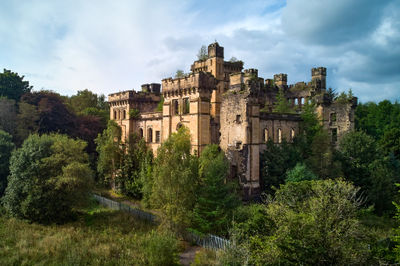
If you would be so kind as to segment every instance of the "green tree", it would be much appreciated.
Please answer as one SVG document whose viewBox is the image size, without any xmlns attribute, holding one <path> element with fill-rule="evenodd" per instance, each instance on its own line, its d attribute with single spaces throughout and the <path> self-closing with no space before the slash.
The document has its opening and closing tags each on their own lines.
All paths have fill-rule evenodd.
<svg viewBox="0 0 400 266">
<path fill-rule="evenodd" d="M 197 55 L 198 60 L 204 61 L 208 58 L 208 54 L 207 47 L 204 45 L 202 45 Z"/>
<path fill-rule="evenodd" d="M 166 225 L 179 230 L 179 227 L 186 227 L 190 225 L 193 210 L 196 200 L 196 194 L 198 186 L 198 161 L 196 156 L 191 155 L 191 150 L 190 133 L 186 127 L 181 127 L 178 132 L 174 133 L 162 144 L 157 153 L 153 174 L 153 181 L 151 197 L 151 203 L 153 207 L 160 209 L 164 217 L 164 221 Z"/>
<path fill-rule="evenodd" d="M 121 133 L 122 135 L 121 129 L 115 121 L 109 120 L 107 128 L 103 132 L 102 134 L 99 134 L 95 141 L 97 145 L 96 149 L 99 155 L 98 159 L 97 170 L 102 182 L 115 186 L 115 182 L 117 171 L 121 167 L 122 159 L 122 155 L 123 151 L 121 149 Z"/>
<path fill-rule="evenodd" d="M 310 171 L 304 163 L 297 163 L 295 167 L 293 169 L 289 170 L 286 172 L 286 176 L 287 176 L 285 181 L 286 183 L 291 182 L 297 182 L 309 180 L 316 180 L 317 178 L 317 176 L 311 171 Z"/>
<path fill-rule="evenodd" d="M 384 132 L 383 136 L 379 142 L 379 144 L 382 148 L 386 155 L 393 153 L 394 156 L 399 160 L 400 160 L 400 128 L 391 128 Z"/>
<path fill-rule="evenodd" d="M 4 97 L 0 97 L 0 130 L 3 130 L 7 132 L 13 136 L 15 136 L 16 132 L 17 125 L 16 120 L 17 122 L 17 108 L 15 100 L 6 98 Z"/>
<path fill-rule="evenodd" d="M 33 105 L 28 103 L 22 102 L 19 103 L 19 108 L 17 116 L 17 136 L 16 140 L 17 145 L 21 145 L 24 140 L 31 134 L 37 133 L 39 129 L 38 120 L 39 122 L 40 116 L 39 112 L 36 107 L 36 106 Z"/>
<path fill-rule="evenodd" d="M 228 162 L 223 152 L 219 150 L 219 146 L 214 144 L 212 145 L 208 145 L 202 152 L 199 159 L 199 170 L 200 182 L 197 194 L 197 198 L 193 213 L 193 222 L 192 226 L 193 230 L 203 233 L 222 234 L 226 234 L 231 221 L 233 211 L 240 203 L 236 190 L 235 184 L 231 180 L 227 180 L 228 168 Z"/>
<path fill-rule="evenodd" d="M 10 165 L 10 173 L 9 182 L 3 200 L 4 206 L 11 215 L 20 218 L 36 222 L 43 223 L 63 222 L 69 219 L 73 213 L 73 208 L 85 203 L 89 197 L 89 193 L 92 180 L 92 173 L 88 164 L 88 156 L 84 151 L 86 143 L 79 140 L 74 140 L 64 135 L 32 135 L 26 139 L 21 147 L 12 154 Z"/>
<path fill-rule="evenodd" d="M 179 70 L 176 71 L 175 78 L 184 78 L 185 76 L 185 75 L 184 71 L 179 69 Z"/>
<path fill-rule="evenodd" d="M 276 97 L 276 103 L 274 107 L 273 111 L 279 113 L 290 113 L 294 112 L 288 101 L 285 96 L 283 88 L 279 88 L 279 91 Z"/>
<path fill-rule="evenodd" d="M 33 86 L 29 86 L 29 82 L 28 81 L 24 81 L 24 76 L 19 76 L 18 73 L 12 72 L 9 70 L 4 69 L 2 74 L 1 72 L 0 75 L 0 97 L 6 97 L 10 99 L 13 99 L 18 102 L 21 96 L 26 93 L 31 91 L 32 87 Z"/>
<path fill-rule="evenodd" d="M 2 197 L 4 193 L 5 189 L 7 185 L 7 178 L 9 174 L 9 163 L 11 155 L 12 150 L 16 147 L 15 146 L 12 141 L 12 136 L 6 132 L 2 130 L 0 130 L 0 197 Z"/>
<path fill-rule="evenodd" d="M 258 224 L 264 229 L 251 234 L 247 234 L 241 239 L 241 243 L 249 242 L 250 259 L 249 263 L 253 265 L 296 265 L 300 264 L 311 265 L 348 265 L 368 263 L 369 253 L 366 231 L 356 216 L 362 201 L 358 194 L 358 189 L 351 184 L 342 180 L 319 180 L 315 181 L 289 182 L 276 191 L 275 196 L 267 199 L 265 209 L 259 212 Z"/>
</svg>

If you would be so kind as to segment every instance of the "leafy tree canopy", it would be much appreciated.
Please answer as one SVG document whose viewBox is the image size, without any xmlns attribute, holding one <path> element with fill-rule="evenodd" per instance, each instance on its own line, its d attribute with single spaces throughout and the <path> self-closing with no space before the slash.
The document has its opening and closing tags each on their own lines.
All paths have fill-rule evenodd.
<svg viewBox="0 0 400 266">
<path fill-rule="evenodd" d="M 22 146 L 12 154 L 10 165 L 10 174 L 9 181 L 3 201 L 5 207 L 12 216 L 36 222 L 44 223 L 63 222 L 71 218 L 73 208 L 85 203 L 88 198 L 92 179 L 92 173 L 88 165 L 88 156 L 84 151 L 86 145 L 84 141 L 74 140 L 64 135 L 56 135 L 32 135 L 25 140 Z"/>
<path fill-rule="evenodd" d="M 7 185 L 7 178 L 9 174 L 9 162 L 11 155 L 12 150 L 16 147 L 15 146 L 12 141 L 12 136 L 6 132 L 2 130 L 0 130 L 0 197 L 2 197 L 5 189 Z"/>
<path fill-rule="evenodd" d="M 202 45 L 197 55 L 198 60 L 204 61 L 205 60 L 208 58 L 208 54 L 207 47 L 204 45 Z"/>
<path fill-rule="evenodd" d="M 14 99 L 15 101 L 19 101 L 19 100 L 23 94 L 30 92 L 32 88 L 32 86 L 30 86 L 28 81 L 24 81 L 24 76 L 19 76 L 18 73 L 8 70 L 4 69 L 2 74 L 1 72 L 0 75 L 0 97 L 6 97 L 10 99 Z"/>
</svg>

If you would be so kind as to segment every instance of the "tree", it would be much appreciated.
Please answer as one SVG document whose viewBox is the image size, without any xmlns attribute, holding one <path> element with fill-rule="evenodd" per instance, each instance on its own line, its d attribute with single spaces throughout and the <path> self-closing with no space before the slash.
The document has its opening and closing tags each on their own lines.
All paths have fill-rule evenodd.
<svg viewBox="0 0 400 266">
<path fill-rule="evenodd" d="M 289 104 L 286 98 L 284 93 L 283 88 L 279 88 L 279 91 L 276 97 L 276 103 L 274 107 L 274 112 L 283 113 L 292 113 L 293 111 L 292 107 Z"/>
<path fill-rule="evenodd" d="M 199 172 L 200 182 L 198 190 L 196 203 L 193 212 L 193 222 L 192 226 L 193 230 L 203 233 L 226 234 L 231 221 L 233 211 L 239 204 L 239 199 L 235 190 L 235 185 L 232 181 L 227 180 L 228 168 L 228 162 L 223 152 L 219 150 L 218 145 L 213 144 L 207 146 L 202 152 L 199 159 Z"/>
<path fill-rule="evenodd" d="M 277 187 L 281 184 L 285 183 L 286 176 L 286 172 L 290 169 L 294 168 L 297 163 L 303 161 L 301 154 L 295 145 L 289 144 L 284 139 L 280 145 L 275 145 L 270 138 L 267 142 L 267 146 L 263 153 L 261 154 L 260 159 L 261 178 L 263 190 L 273 193 L 273 187 Z"/>
<path fill-rule="evenodd" d="M 37 133 L 39 129 L 39 125 L 38 125 L 40 117 L 39 113 L 35 105 L 30 104 L 25 102 L 20 102 L 19 105 L 17 117 L 17 131 L 16 136 L 17 134 L 16 141 L 17 145 L 21 145 L 26 138 L 31 134 Z"/>
<path fill-rule="evenodd" d="M 185 75 L 184 71 L 179 69 L 179 70 L 176 71 L 175 78 L 184 78 L 185 76 Z"/>
<path fill-rule="evenodd" d="M 175 228 L 187 227 L 191 223 L 190 219 L 196 200 L 196 194 L 198 186 L 198 165 L 197 158 L 190 153 L 191 149 L 190 134 L 189 130 L 185 127 L 181 127 L 178 132 L 174 133 L 162 144 L 157 153 L 154 166 L 153 175 L 153 181 L 151 197 L 151 205 L 161 211 L 164 217 L 164 221 L 166 225 Z"/>
<path fill-rule="evenodd" d="M 92 179 L 92 173 L 88 164 L 88 156 L 84 151 L 86 144 L 80 140 L 74 140 L 64 135 L 55 135 L 32 135 L 27 138 L 19 149 L 12 154 L 10 165 L 10 174 L 9 181 L 3 201 L 5 208 L 12 216 L 32 221 L 46 224 L 56 222 L 63 222 L 71 218 L 74 207 L 84 204 L 88 198 Z"/>
<path fill-rule="evenodd" d="M 285 181 L 286 183 L 291 182 L 297 182 L 309 180 L 314 180 L 318 179 L 316 175 L 311 171 L 310 171 L 304 163 L 297 163 L 295 167 L 293 169 L 289 170 L 286 172 L 286 176 L 287 176 Z"/>
<path fill-rule="evenodd" d="M 208 58 L 208 54 L 207 47 L 204 45 L 202 45 L 197 55 L 198 60 L 203 61 L 204 61 Z"/>
<path fill-rule="evenodd" d="M 332 102 L 336 99 L 337 95 L 337 93 L 335 89 L 329 88 L 326 93 L 327 96 L 330 102 Z"/>
<path fill-rule="evenodd" d="M 399 160 L 400 160 L 400 128 L 391 128 L 384 132 L 384 134 L 379 143 L 383 150 L 387 155 L 391 153 Z"/>
<path fill-rule="evenodd" d="M 11 153 L 15 147 L 15 146 L 12 141 L 12 136 L 6 132 L 2 130 L 0 130 L 0 198 L 2 197 L 4 192 L 7 185 L 7 178 L 9 174 L 9 162 L 11 155 Z"/>
<path fill-rule="evenodd" d="M 12 99 L 18 102 L 21 96 L 26 93 L 30 92 L 33 86 L 29 86 L 29 82 L 28 81 L 24 81 L 24 76 L 19 76 L 18 73 L 12 72 L 9 70 L 4 69 L 2 74 L 1 72 L 0 75 L 0 97 L 6 97 L 10 99 Z"/>
<path fill-rule="evenodd" d="M 253 265 L 295 265 L 299 264 L 314 265 L 339 265 L 366 264 L 369 254 L 366 231 L 357 217 L 362 200 L 358 195 L 358 189 L 351 184 L 342 180 L 319 180 L 315 181 L 290 182 L 282 186 L 276 192 L 274 197 L 267 198 L 265 209 L 258 213 L 258 227 L 264 228 L 253 233 L 244 234 L 244 239 L 240 239 L 242 243 L 249 241 L 250 259 L 249 263 Z M 243 229 L 244 224 L 241 223 L 239 229 Z"/>
<path fill-rule="evenodd" d="M 6 98 L 4 97 L 0 97 L 0 130 L 3 130 L 7 132 L 13 136 L 15 136 L 16 132 L 16 126 L 17 128 L 16 121 L 17 112 L 16 108 L 16 104 L 15 100 Z"/>
<path fill-rule="evenodd" d="M 122 153 L 120 145 L 121 145 L 121 129 L 115 121 L 109 120 L 107 128 L 103 132 L 102 134 L 99 134 L 95 141 L 97 145 L 96 149 L 99 155 L 98 159 L 97 170 L 102 182 L 115 186 L 115 181 L 117 170 L 121 168 Z"/>
</svg>

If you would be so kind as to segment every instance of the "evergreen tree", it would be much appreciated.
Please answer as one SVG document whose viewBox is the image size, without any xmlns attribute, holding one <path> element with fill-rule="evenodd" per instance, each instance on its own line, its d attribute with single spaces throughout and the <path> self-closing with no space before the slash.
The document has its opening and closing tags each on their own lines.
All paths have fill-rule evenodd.
<svg viewBox="0 0 400 266">
<path fill-rule="evenodd" d="M 239 205 L 239 199 L 235 190 L 235 184 L 231 181 L 227 180 L 228 168 L 228 162 L 223 152 L 219 150 L 219 146 L 214 144 L 212 145 L 208 145 L 202 152 L 199 159 L 199 169 L 200 183 L 197 195 L 198 195 L 196 204 L 193 213 L 193 229 L 202 233 L 222 234 L 226 234 L 229 226 L 234 208 Z"/>
<path fill-rule="evenodd" d="M 290 113 L 294 112 L 291 106 L 289 105 L 288 101 L 285 96 L 283 88 L 279 88 L 279 91 L 276 97 L 276 103 L 273 111 L 279 113 Z"/>
</svg>

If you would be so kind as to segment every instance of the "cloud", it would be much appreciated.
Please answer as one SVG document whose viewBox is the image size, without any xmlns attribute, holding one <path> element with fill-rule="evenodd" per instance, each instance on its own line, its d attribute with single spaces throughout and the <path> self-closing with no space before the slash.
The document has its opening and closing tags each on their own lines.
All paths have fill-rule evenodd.
<svg viewBox="0 0 400 266">
<path fill-rule="evenodd" d="M 72 94 L 79 90 L 87 88 L 105 94 L 134 88 L 138 90 L 143 83 L 156 82 L 173 75 L 178 68 L 188 72 L 201 45 L 206 45 L 216 40 L 225 48 L 225 58 L 236 57 L 244 61 L 246 68 L 259 68 L 259 74 L 268 79 L 276 73 L 288 73 L 289 82 L 308 81 L 310 77 L 310 68 L 325 65 L 328 69 L 328 85 L 341 90 L 351 88 L 364 101 L 383 98 L 399 99 L 400 67 L 400 9 L 397 1 L 369 1 L 353 0 L 306 1 L 292 0 L 287 2 L 279 0 L 269 1 L 177 1 L 133 1 L 123 0 L 117 1 L 105 0 L 100 2 L 92 0 L 84 1 L 17 1 L 6 0 L 0 2 L 0 66 L 23 74 L 36 89 L 52 89 L 64 94 Z M 376 87 L 382 88 L 379 93 Z"/>
</svg>

